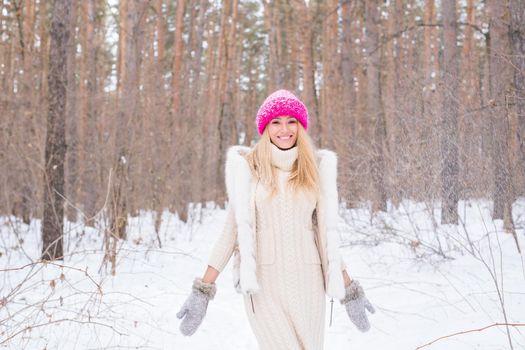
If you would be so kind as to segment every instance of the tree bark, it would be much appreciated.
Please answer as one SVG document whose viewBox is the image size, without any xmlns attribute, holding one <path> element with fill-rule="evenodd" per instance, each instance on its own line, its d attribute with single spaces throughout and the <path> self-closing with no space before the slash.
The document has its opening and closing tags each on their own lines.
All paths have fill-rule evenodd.
<svg viewBox="0 0 525 350">
<path fill-rule="evenodd" d="M 385 172 L 383 143 L 386 136 L 384 121 L 384 112 L 381 98 L 380 75 L 380 63 L 381 51 L 379 47 L 379 28 L 380 22 L 379 11 L 380 1 L 367 1 L 366 6 L 366 15 L 365 22 L 367 35 L 366 39 L 367 57 L 366 73 L 368 82 L 367 89 L 368 98 L 367 101 L 367 113 L 372 123 L 373 131 L 372 147 L 373 151 L 371 162 L 372 179 L 374 184 L 375 190 L 374 206 L 373 211 L 381 210 L 386 212 L 386 194 L 384 182 L 384 176 Z"/>
<path fill-rule="evenodd" d="M 29 224 L 32 216 L 36 216 L 36 211 L 32 204 L 36 202 L 37 196 L 33 189 L 35 184 L 31 172 L 26 169 L 32 169 L 32 164 L 31 160 L 36 160 L 38 156 L 36 154 L 37 135 L 34 114 L 33 87 L 34 79 L 34 70 L 32 66 L 32 62 L 34 53 L 35 7 L 34 0 L 25 0 L 17 4 L 23 3 L 23 8 L 15 13 L 19 16 L 18 22 L 22 22 L 22 27 L 19 31 L 21 37 L 19 38 L 20 46 L 20 51 L 23 67 L 23 71 L 21 79 L 21 92 L 17 95 L 21 98 L 20 107 L 20 118 L 26 127 L 22 131 L 25 138 L 34 141 L 28 144 L 23 142 L 24 152 L 26 158 L 24 166 L 26 170 L 21 177 L 22 185 L 19 202 L 20 212 L 24 223 Z"/>
<path fill-rule="evenodd" d="M 198 14 L 197 14 L 195 55 L 192 62 L 192 73 L 193 75 L 192 90 L 190 94 L 190 100 L 188 113 L 190 117 L 196 113 L 201 113 L 204 109 L 200 109 L 202 92 L 202 81 L 201 77 L 202 67 L 202 57 L 203 55 L 202 42 L 204 35 L 205 28 L 204 23 L 205 17 L 205 13 L 207 9 L 207 1 L 203 0 L 199 0 Z M 204 143 L 207 141 L 200 141 L 195 144 L 194 155 L 191 165 L 191 173 L 194 174 L 203 170 L 202 166 L 204 158 L 205 158 L 204 153 L 205 148 Z M 206 192 L 201 189 L 203 189 L 202 182 L 198 181 L 192 181 L 192 192 L 194 195 L 195 200 L 200 202 L 206 200 Z M 198 128 L 196 125 L 196 131 Z"/>
<path fill-rule="evenodd" d="M 424 23 L 430 25 L 424 27 L 424 33 L 422 43 L 424 47 L 422 58 L 419 62 L 422 67 L 421 75 L 423 83 L 421 97 L 422 117 L 417 127 L 419 140 L 421 140 L 421 146 L 419 150 L 421 157 L 420 163 L 428 163 L 420 171 L 422 182 L 418 185 L 430 191 L 435 180 L 436 167 L 429 163 L 428 158 L 433 159 L 438 159 L 440 141 L 438 135 L 435 131 L 438 127 L 442 112 L 441 106 L 443 102 L 440 98 L 442 95 L 438 87 L 439 79 L 439 62 L 441 41 L 439 39 L 438 28 L 432 24 L 437 23 L 437 12 L 434 0 L 429 0 L 425 2 L 425 8 Z"/>
<path fill-rule="evenodd" d="M 162 72 L 164 71 L 165 57 L 166 35 L 166 19 L 162 10 L 163 0 L 156 0 L 155 5 L 155 9 L 157 17 L 156 40 L 157 38 L 157 54 L 159 66 L 159 71 Z"/>
<path fill-rule="evenodd" d="M 178 155 L 175 164 L 175 169 L 171 169 L 175 176 L 174 178 L 176 191 L 174 201 L 174 209 L 178 214 L 180 219 L 185 222 L 187 218 L 188 195 L 189 191 L 187 184 L 187 180 L 190 167 L 189 161 L 189 151 L 191 150 L 192 142 L 187 132 L 190 128 L 187 116 L 182 106 L 184 104 L 181 100 L 183 92 L 183 88 L 181 84 L 183 76 L 182 70 L 184 57 L 185 57 L 183 49 L 184 45 L 183 39 L 184 27 L 185 0 L 180 0 L 177 2 L 176 17 L 176 26 L 174 40 L 174 57 L 172 71 L 172 94 L 173 98 L 172 115 L 172 120 L 174 127 L 174 143 L 173 152 Z"/>
<path fill-rule="evenodd" d="M 77 23 L 77 1 L 73 0 L 68 19 L 71 36 L 67 48 L 67 75 L 66 110 L 66 140 L 67 144 L 66 163 L 66 177 L 65 190 L 67 200 L 75 205 L 67 205 L 66 215 L 71 222 L 76 222 L 77 218 L 77 210 L 75 207 L 78 200 L 78 191 L 77 187 L 78 181 L 78 136 L 77 113 L 76 109 L 77 105 L 77 93 L 75 72 L 76 70 L 76 54 L 77 48 L 74 34 Z"/>
<path fill-rule="evenodd" d="M 458 94 L 460 102 L 458 109 L 458 144 L 459 176 L 459 195 L 467 197 L 479 195 L 477 193 L 478 186 L 470 186 L 471 183 L 477 183 L 481 187 L 485 187 L 483 181 L 486 177 L 482 167 L 486 162 L 479 151 L 482 147 L 482 137 L 483 129 L 487 125 L 482 121 L 477 122 L 475 117 L 483 114 L 478 112 L 481 107 L 480 91 L 479 87 L 480 73 L 480 63 L 479 52 L 477 52 L 476 42 L 472 25 L 476 24 L 475 9 L 476 5 L 474 0 L 467 0 L 467 25 L 463 28 L 465 38 L 463 45 L 460 71 L 463 77 L 459 83 L 459 90 Z"/>
<path fill-rule="evenodd" d="M 79 187 L 85 224 L 93 226 L 97 209 L 96 209 L 98 193 L 97 188 L 97 154 L 96 150 L 97 144 L 96 140 L 97 108 L 96 97 L 97 87 L 96 83 L 97 75 L 96 59 L 97 53 L 95 34 L 95 28 L 97 23 L 96 16 L 96 0 L 87 0 L 82 2 L 82 24 L 80 27 L 82 54 L 80 72 L 80 130 L 79 165 L 80 182 Z"/>
<path fill-rule="evenodd" d="M 181 77 L 183 57 L 183 40 L 184 20 L 185 0 L 178 0 L 177 3 L 176 20 L 176 24 L 174 42 L 174 57 L 172 73 L 172 89 L 173 103 L 172 107 L 173 111 L 173 116 L 175 125 L 180 124 L 176 122 L 179 117 L 180 119 L 181 93 Z"/>
<path fill-rule="evenodd" d="M 130 146 L 130 130 L 137 117 L 139 104 L 139 72 L 141 61 L 141 37 L 143 29 L 140 25 L 148 4 L 140 0 L 128 0 L 126 27 L 121 30 L 119 40 L 126 40 L 123 60 L 121 90 L 119 97 L 119 109 L 117 113 L 117 126 L 115 141 L 116 158 L 114 162 L 115 173 L 110 196 L 110 232 L 115 238 L 126 239 L 127 218 L 129 206 L 128 198 L 130 191 L 130 165 L 131 161 Z"/>
<path fill-rule="evenodd" d="M 293 0 L 299 20 L 300 36 L 301 43 L 297 46 L 301 47 L 300 57 L 302 65 L 303 89 L 301 96 L 308 110 L 309 116 L 309 131 L 315 143 L 318 144 L 320 135 L 318 121 L 319 109 L 317 95 L 315 87 L 315 67 L 313 51 L 313 42 L 314 32 L 312 14 L 312 9 L 306 4 L 304 0 Z"/>
<path fill-rule="evenodd" d="M 39 26 L 40 31 L 39 35 L 40 39 L 40 43 L 39 47 L 40 51 L 40 76 L 38 80 L 39 86 L 39 101 L 38 103 L 41 108 L 46 108 L 47 98 L 47 80 L 49 65 L 49 51 L 48 53 L 49 44 L 47 22 L 45 19 L 47 18 L 48 2 L 46 1 L 40 1 L 39 6 L 40 23 Z"/>
<path fill-rule="evenodd" d="M 516 109 L 518 118 L 517 133 L 519 152 L 519 159 L 518 159 L 523 177 L 525 178 L 525 2 L 522 0 L 509 0 L 510 20 L 510 37 L 512 45 L 512 55 L 514 86 L 514 98 L 516 105 Z"/>
<path fill-rule="evenodd" d="M 226 22 L 226 16 L 223 16 L 223 23 L 224 27 L 222 33 L 222 57 L 221 76 L 219 80 L 219 94 L 220 98 L 219 115 L 219 119 L 217 127 L 219 131 L 219 142 L 217 172 L 217 199 L 218 203 L 224 203 L 226 199 L 224 189 L 224 166 L 227 148 L 231 145 L 237 143 L 236 117 L 233 113 L 232 107 L 233 97 L 233 75 L 231 71 L 236 48 L 235 45 L 237 33 L 238 0 L 232 0 L 231 7 L 231 21 Z M 225 7 L 225 11 L 230 9 Z"/>
<path fill-rule="evenodd" d="M 510 46 L 508 29 L 509 15 L 505 3 L 498 0 L 487 0 L 487 7 L 489 14 L 489 32 L 490 36 L 489 47 L 489 64 L 491 107 L 491 117 L 493 129 L 493 154 L 494 182 L 493 195 L 494 205 L 492 215 L 494 219 L 504 219 L 504 215 L 509 215 L 511 199 L 510 186 L 509 150 L 508 145 L 509 134 L 507 100 L 512 77 L 508 60 L 510 52 Z"/>
<path fill-rule="evenodd" d="M 337 106 L 339 99 L 337 88 L 339 84 L 336 72 L 338 53 L 338 14 L 337 10 L 338 0 L 331 0 L 323 2 L 323 20 L 322 24 L 323 28 L 322 43 L 323 46 L 321 55 L 323 71 L 322 74 L 321 101 L 321 112 L 318 117 L 319 121 L 322 125 L 320 132 L 319 147 L 326 148 L 334 149 L 336 144 L 334 129 L 334 119 L 337 112 Z"/>
<path fill-rule="evenodd" d="M 268 35 L 268 63 L 266 73 L 267 80 L 266 85 L 269 93 L 273 92 L 276 88 L 281 86 L 282 83 L 280 73 L 280 67 L 278 53 L 278 46 L 277 42 L 278 38 L 278 31 L 279 29 L 277 16 L 279 15 L 279 9 L 277 7 L 280 1 L 269 1 L 267 0 L 263 2 L 264 4 L 264 18 L 265 28 Z"/>
<path fill-rule="evenodd" d="M 355 39 L 352 34 L 352 20 L 356 7 L 353 2 L 347 2 L 342 5 L 342 41 L 341 54 L 342 58 L 341 69 L 341 73 L 343 81 L 343 89 L 344 111 L 345 130 L 352 140 L 356 136 L 355 109 L 355 105 L 356 95 L 354 86 L 355 66 L 353 54 L 353 42 Z"/>
<path fill-rule="evenodd" d="M 43 246 L 42 251 L 42 259 L 47 260 L 63 259 L 63 230 L 64 208 L 63 204 L 64 192 L 64 166 L 66 149 L 65 130 L 65 109 L 67 78 L 67 50 L 70 33 L 69 32 L 68 14 L 71 9 L 71 2 L 67 0 L 55 0 L 52 9 L 50 55 L 50 66 L 48 78 L 49 94 L 49 105 L 47 122 L 45 157 L 44 192 L 44 211 L 42 229 Z"/>
<path fill-rule="evenodd" d="M 442 179 L 441 196 L 442 200 L 441 221 L 442 224 L 458 224 L 458 151 L 457 118 L 458 104 L 457 100 L 458 84 L 458 61 L 456 11 L 456 0 L 443 0 L 443 35 L 444 41 L 443 64 L 443 109 L 441 142 L 442 162 L 441 181 Z"/>
<path fill-rule="evenodd" d="M 218 142 L 217 131 L 215 127 L 217 124 L 218 97 L 217 97 L 220 54 L 221 54 L 221 28 L 218 34 L 215 28 L 220 28 L 221 19 L 219 15 L 219 10 L 216 15 L 210 20 L 207 27 L 208 47 L 206 58 L 206 82 L 205 84 L 206 108 L 201 109 L 201 113 L 205 116 L 205 120 L 202 125 L 202 134 L 206 138 L 206 142 L 203 146 L 202 168 L 206 174 L 205 179 L 201 184 L 201 193 L 207 193 L 209 199 L 213 199 L 217 198 L 216 193 L 216 152 L 215 148 Z"/>
</svg>

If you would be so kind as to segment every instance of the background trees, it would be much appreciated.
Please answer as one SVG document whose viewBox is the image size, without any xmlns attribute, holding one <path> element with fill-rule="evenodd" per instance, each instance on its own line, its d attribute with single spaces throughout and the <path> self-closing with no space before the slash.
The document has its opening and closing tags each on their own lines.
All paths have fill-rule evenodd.
<svg viewBox="0 0 525 350">
<path fill-rule="evenodd" d="M 66 150 L 65 126 L 67 74 L 67 51 L 71 29 L 68 14 L 71 8 L 71 3 L 66 0 L 53 2 L 51 13 L 51 21 L 49 59 L 49 68 L 47 80 L 48 84 L 48 106 L 45 150 L 44 183 L 44 208 L 42 232 L 43 243 L 42 252 L 42 258 L 48 260 L 61 259 L 63 255 L 62 235 L 64 219 L 64 167 Z"/>
<path fill-rule="evenodd" d="M 296 0 L 160 1 L 124 0 L 117 2 L 91 0 L 73 1 L 65 16 L 71 39 L 63 66 L 67 82 L 65 105 L 67 151 L 65 169 L 66 176 L 64 196 L 69 220 L 81 219 L 92 226 L 109 213 L 114 233 L 124 237 L 125 217 L 142 209 L 177 211 L 182 219 L 188 218 L 188 203 L 224 202 L 222 166 L 227 145 L 235 143 L 251 144 L 256 136 L 253 118 L 263 98 L 277 88 L 288 88 L 305 100 L 313 123 L 311 131 L 318 146 L 334 148 L 340 156 L 340 186 L 342 199 L 350 206 L 371 199 L 374 210 L 384 210 L 388 203 L 397 206 L 404 197 L 427 202 L 442 198 L 451 223 L 460 198 L 487 197 L 495 200 L 494 217 L 507 217 L 507 228 L 512 229 L 510 206 L 515 197 L 523 194 L 525 169 L 524 142 L 523 2 L 517 1 L 426 1 L 400 0 L 385 2 Z M 45 156 L 46 114 L 56 92 L 47 79 L 56 60 L 49 60 L 54 34 L 51 2 L 31 0 L 1 0 L 0 5 L 0 211 L 2 215 L 11 213 L 26 219 L 43 217 L 45 192 L 44 179 L 50 174 Z"/>
</svg>

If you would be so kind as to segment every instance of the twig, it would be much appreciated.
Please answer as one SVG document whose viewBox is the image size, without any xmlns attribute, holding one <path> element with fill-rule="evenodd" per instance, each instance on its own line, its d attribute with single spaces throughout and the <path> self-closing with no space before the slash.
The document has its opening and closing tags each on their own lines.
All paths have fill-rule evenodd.
<svg viewBox="0 0 525 350">
<path fill-rule="evenodd" d="M 51 324 L 55 323 L 68 322 L 66 321 L 82 324 L 90 324 L 94 325 L 103 326 L 109 328 L 116 333 L 122 336 L 127 335 L 127 334 L 117 331 L 113 326 L 106 324 L 94 321 L 82 321 L 71 319 L 69 319 L 65 318 L 67 319 L 62 319 L 50 321 L 42 324 L 40 324 L 28 326 L 21 330 L 11 335 L 0 343 L 0 345 L 4 344 L 18 335 L 22 333 L 35 328 L 47 326 Z"/>
<path fill-rule="evenodd" d="M 458 335 L 460 335 L 475 332 L 479 332 L 495 326 L 504 326 L 509 327 L 507 326 L 518 327 L 525 327 L 525 324 L 519 323 L 495 323 L 488 326 L 482 327 L 483 328 L 474 329 L 458 332 L 444 336 L 438 338 L 430 342 L 423 345 L 417 347 L 416 350 L 421 349 L 430 345 L 440 340 L 452 337 Z"/>
<path fill-rule="evenodd" d="M 78 271 L 84 273 L 86 277 L 94 283 L 101 294 L 103 293 L 100 284 L 98 283 L 88 274 L 87 269 L 85 270 L 53 262 L 49 261 L 38 261 L 40 262 L 30 263 L 19 267 L 4 269 L 0 269 L 0 272 L 6 272 L 13 271 L 22 270 L 28 267 L 33 267 L 39 264 L 42 264 L 42 267 L 48 265 L 53 265 L 61 268 L 64 269 L 64 268 Z"/>
</svg>

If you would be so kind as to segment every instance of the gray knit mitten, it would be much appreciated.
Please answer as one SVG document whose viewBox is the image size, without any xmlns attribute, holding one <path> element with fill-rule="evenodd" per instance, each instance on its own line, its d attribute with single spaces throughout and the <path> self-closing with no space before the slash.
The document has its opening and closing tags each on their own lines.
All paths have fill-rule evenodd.
<svg viewBox="0 0 525 350">
<path fill-rule="evenodd" d="M 346 287 L 346 295 L 344 299 L 340 301 L 345 307 L 347 313 L 349 317 L 352 322 L 361 332 L 365 332 L 370 329 L 370 325 L 365 309 L 371 313 L 375 313 L 375 309 L 366 297 L 363 289 L 357 280 L 353 280 L 350 285 Z"/>
<path fill-rule="evenodd" d="M 213 299 L 216 293 L 216 287 L 215 283 L 204 283 L 201 278 L 195 278 L 192 287 L 192 292 L 187 299 L 176 316 L 180 319 L 184 318 L 180 326 L 180 330 L 184 335 L 189 336 L 193 335 L 202 322 L 206 312 L 209 300 Z"/>
</svg>

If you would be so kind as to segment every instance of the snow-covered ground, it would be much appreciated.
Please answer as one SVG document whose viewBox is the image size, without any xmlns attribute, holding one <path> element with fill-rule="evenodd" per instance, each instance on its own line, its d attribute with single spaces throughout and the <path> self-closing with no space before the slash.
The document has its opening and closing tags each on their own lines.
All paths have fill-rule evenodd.
<svg viewBox="0 0 525 350">
<path fill-rule="evenodd" d="M 164 212 L 159 233 L 163 248 L 158 247 L 151 212 L 130 219 L 129 239 L 118 246 L 116 275 L 111 275 L 110 266 L 102 266 L 103 255 L 101 230 L 67 222 L 66 261 L 44 264 L 36 262 L 40 249 L 40 221 L 33 221 L 29 227 L 10 217 L 0 218 L 0 349 L 257 349 L 256 341 L 247 321 L 241 296 L 232 287 L 231 262 L 217 281 L 218 291 L 200 328 L 192 337 L 185 337 L 177 330 L 180 322 L 175 315 L 189 293 L 193 277 L 202 275 L 213 243 L 220 232 L 225 218 L 225 211 L 210 208 L 203 211 L 201 221 L 183 226 L 174 215 Z M 490 201 L 460 202 L 461 225 L 439 225 L 439 208 L 404 200 L 398 208 L 372 217 L 366 208 L 345 210 L 341 224 L 342 251 L 351 276 L 360 280 L 377 312 L 369 317 L 373 328 L 365 334 L 357 331 L 338 302 L 334 303 L 333 324 L 329 327 L 329 305 L 327 301 L 325 349 L 415 349 L 443 337 L 422 349 L 511 349 L 525 349 L 525 268 L 512 235 L 503 231 L 502 222 L 490 220 Z M 521 248 L 525 250 L 525 199 L 514 204 L 514 219 Z M 523 324 L 514 326 L 495 326 L 479 331 L 474 331 L 497 323 Z"/>
</svg>

